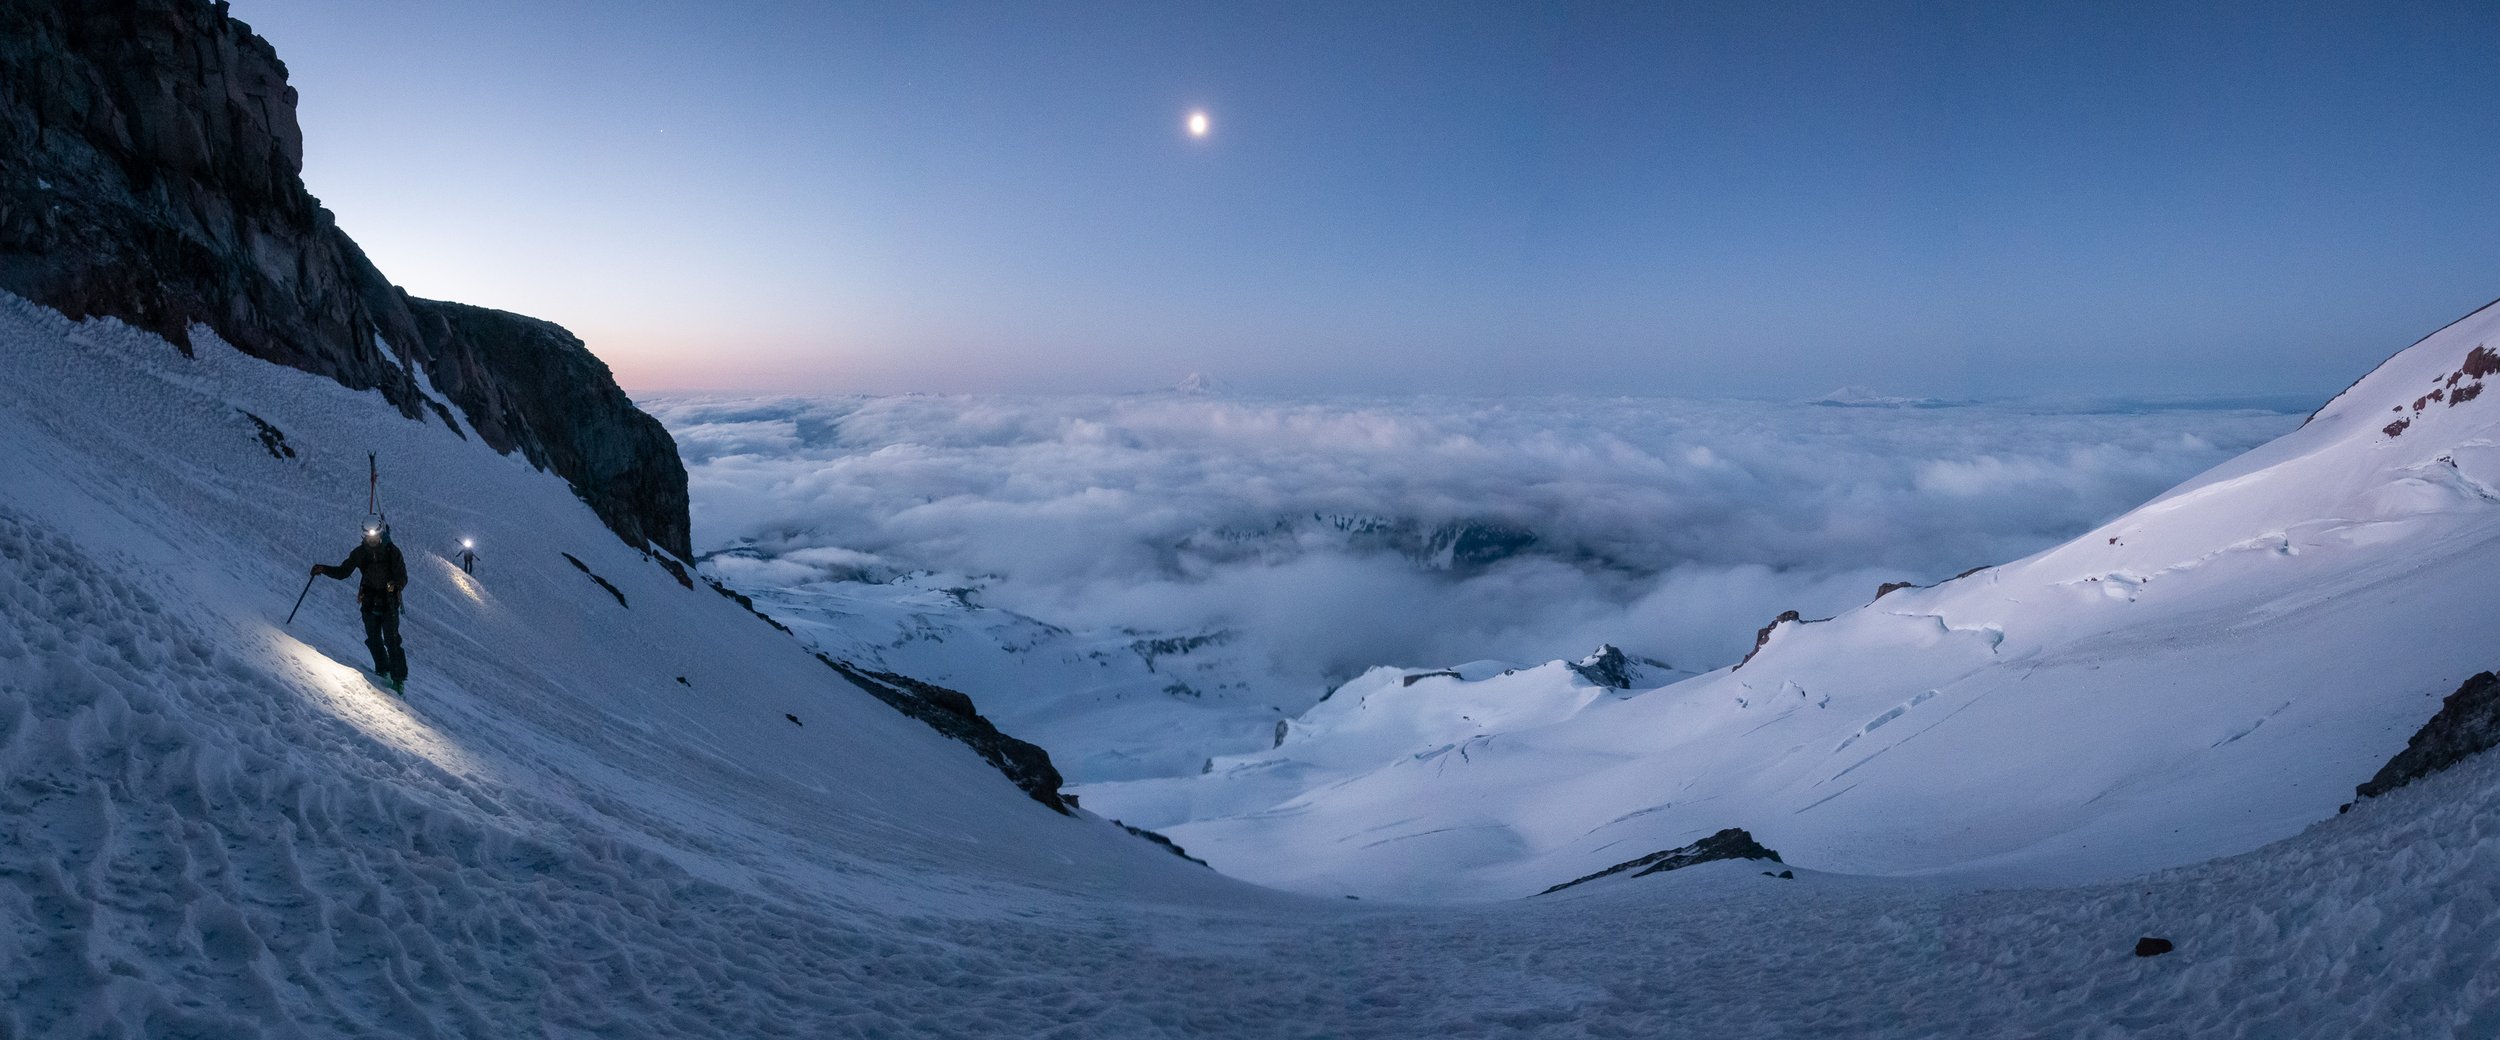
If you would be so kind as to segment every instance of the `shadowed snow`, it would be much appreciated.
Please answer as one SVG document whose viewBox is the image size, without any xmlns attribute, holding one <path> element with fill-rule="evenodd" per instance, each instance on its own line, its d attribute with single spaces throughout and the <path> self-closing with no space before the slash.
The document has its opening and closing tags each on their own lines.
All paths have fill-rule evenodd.
<svg viewBox="0 0 2500 1040">
<path fill-rule="evenodd" d="M 242 358 L 204 334 L 195 360 L 109 322 L 80 325 L 0 296 L 0 821 L 1 1036 L 1264 1037 L 2042 1036 L 2114 1024 L 2203 1036 L 2489 1035 L 2500 1023 L 2490 958 L 2499 945 L 2500 761 L 2485 755 L 2250 855 L 2102 888 L 2022 891 L 1711 865 L 1495 906 L 1438 908 L 1290 897 L 1228 882 L 1096 820 L 1050 814 L 962 749 L 852 691 L 787 638 L 707 590 L 686 590 L 612 537 L 560 483 L 321 379 Z M 319 588 L 291 627 L 279 624 L 307 563 L 354 540 L 367 448 L 382 451 L 395 524 L 410 555 L 410 697 L 393 698 L 359 675 L 360 633 L 343 587 Z M 487 562 L 473 581 L 448 570 L 446 548 L 474 536 Z M 285 433 L 295 457 L 271 456 L 241 408 Z M 568 551 L 619 585 L 624 607 L 561 559 Z M 2173 939 L 2178 952 L 2143 961 L 2128 951 L 2145 934 Z M 1938 699 L 1876 731 L 1887 737 L 1946 705 Z M 1489 683 L 1501 668 L 1467 663 L 1460 678 Z"/>
</svg>

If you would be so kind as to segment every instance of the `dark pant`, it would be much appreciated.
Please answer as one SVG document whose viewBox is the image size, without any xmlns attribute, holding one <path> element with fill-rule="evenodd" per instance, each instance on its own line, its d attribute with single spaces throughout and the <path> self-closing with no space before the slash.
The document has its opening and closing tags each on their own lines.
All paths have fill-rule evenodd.
<svg viewBox="0 0 2500 1040">
<path fill-rule="evenodd" d="M 408 674 L 399 629 L 399 612 L 395 604 L 367 604 L 362 609 L 367 646 L 373 657 L 376 672 L 404 682 Z"/>
</svg>

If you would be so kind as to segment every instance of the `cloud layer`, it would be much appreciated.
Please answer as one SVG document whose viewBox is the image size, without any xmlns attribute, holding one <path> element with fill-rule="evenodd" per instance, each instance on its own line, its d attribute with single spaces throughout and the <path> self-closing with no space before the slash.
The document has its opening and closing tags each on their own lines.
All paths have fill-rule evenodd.
<svg viewBox="0 0 2500 1040">
<path fill-rule="evenodd" d="M 1588 398 L 1255 400 L 1162 395 L 1109 397 L 662 398 L 645 402 L 675 433 L 691 473 L 698 550 L 751 545 L 765 560 L 734 564 L 734 581 L 785 584 L 931 570 L 984 577 L 986 602 L 1074 627 L 1123 626 L 1156 632 L 1231 627 L 1267 648 L 1281 674 L 1318 681 L 1369 665 L 1574 656 L 1603 640 L 1695 670 L 1729 663 L 1749 647 L 1755 628 L 1784 608 L 1822 615 L 1865 601 L 1882 580 L 1930 581 L 2025 555 L 2069 537 L 2299 423 L 2298 414 L 2248 410 L 1980 406 L 1912 409 L 1842 408 L 1782 403 Z M 1431 556 L 1431 541 L 1468 526 L 1493 538 L 1478 562 Z"/>
</svg>

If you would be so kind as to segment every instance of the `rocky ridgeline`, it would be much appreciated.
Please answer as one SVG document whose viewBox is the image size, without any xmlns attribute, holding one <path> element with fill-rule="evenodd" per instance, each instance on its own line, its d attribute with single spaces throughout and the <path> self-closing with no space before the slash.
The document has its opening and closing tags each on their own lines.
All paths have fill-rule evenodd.
<svg viewBox="0 0 2500 1040">
<path fill-rule="evenodd" d="M 1619 875 L 1640 877 L 1723 860 L 1764 860 L 1774 863 L 1783 863 L 1777 852 L 1759 844 L 1748 831 L 1741 828 L 1725 828 L 1708 837 L 1682 847 L 1652 853 L 1548 888 L 1537 894 L 1545 895 L 1604 878 Z M 1793 872 L 1785 871 L 1775 876 L 1793 880 Z"/>
<path fill-rule="evenodd" d="M 844 678 L 906 716 L 916 719 L 942 734 L 967 746 L 1038 802 L 1060 813 L 1071 815 L 1072 798 L 1059 790 L 1064 782 L 1044 749 L 1003 733 L 979 713 L 969 695 L 898 674 L 862 668 L 818 653 L 817 658 Z M 1152 838 L 1177 854 L 1192 859 L 1158 834 Z"/>
<path fill-rule="evenodd" d="M 685 474 L 669 434 L 623 395 L 605 365 L 556 325 L 502 312 L 412 298 L 386 280 L 303 186 L 296 95 L 273 48 L 219 4 L 200 0 L 0 0 L 0 287 L 75 317 L 109 316 L 158 333 L 187 351 L 195 322 L 253 356 L 326 376 L 354 389 L 376 389 L 409 419 L 451 421 L 446 409 L 422 393 L 406 361 L 417 361 L 488 445 L 561 475 L 624 541 L 690 554 Z"/>
</svg>

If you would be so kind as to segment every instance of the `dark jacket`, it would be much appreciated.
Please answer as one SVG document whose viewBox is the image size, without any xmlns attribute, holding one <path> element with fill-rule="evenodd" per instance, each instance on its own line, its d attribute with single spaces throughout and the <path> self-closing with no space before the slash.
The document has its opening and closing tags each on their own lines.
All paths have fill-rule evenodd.
<svg viewBox="0 0 2500 1040">
<path fill-rule="evenodd" d="M 396 608 L 399 603 L 399 592 L 406 583 L 407 575 L 404 557 L 396 546 L 388 543 L 368 544 L 360 543 L 340 565 L 316 567 L 319 574 L 335 579 L 343 579 L 354 573 L 361 572 L 358 602 L 363 606 Z"/>
</svg>

